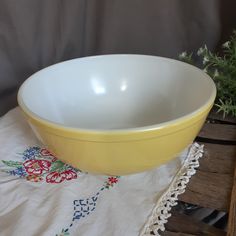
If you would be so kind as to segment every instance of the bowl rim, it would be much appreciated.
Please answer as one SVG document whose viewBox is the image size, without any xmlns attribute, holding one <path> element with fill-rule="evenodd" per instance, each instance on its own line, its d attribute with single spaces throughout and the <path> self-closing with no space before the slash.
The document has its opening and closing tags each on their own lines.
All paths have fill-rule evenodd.
<svg viewBox="0 0 236 236">
<path fill-rule="evenodd" d="M 216 87 L 214 82 L 210 76 L 203 71 L 197 67 L 181 61 L 175 59 L 164 57 L 152 55 L 136 54 L 105 54 L 101 55 L 89 56 L 62 61 L 44 68 L 36 72 L 29 77 L 23 82 L 18 91 L 17 96 L 17 101 L 20 107 L 28 116 L 33 118 L 39 122 L 49 127 L 52 127 L 59 130 L 68 131 L 72 132 L 79 133 L 110 134 L 122 134 L 142 132 L 157 130 L 165 128 L 171 125 L 175 125 L 177 123 L 181 123 L 208 109 L 212 106 L 216 97 Z M 72 61 L 89 59 L 101 57 L 111 57 L 109 56 L 134 57 L 153 57 L 170 62 L 172 62 L 194 68 L 197 71 L 201 74 L 207 79 L 209 80 L 212 85 L 212 90 L 211 94 L 204 104 L 194 111 L 175 119 L 168 121 L 159 123 L 152 125 L 141 126 L 132 128 L 116 129 L 97 129 L 82 128 L 65 125 L 57 122 L 52 121 L 42 117 L 29 109 L 25 104 L 22 97 L 23 90 L 27 83 L 37 74 L 59 65 L 62 64 L 69 63 Z"/>
</svg>

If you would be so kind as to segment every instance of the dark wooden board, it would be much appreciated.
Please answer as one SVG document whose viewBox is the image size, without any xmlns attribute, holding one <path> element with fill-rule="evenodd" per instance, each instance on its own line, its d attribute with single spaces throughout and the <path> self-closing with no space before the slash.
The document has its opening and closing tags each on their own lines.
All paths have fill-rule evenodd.
<svg viewBox="0 0 236 236">
<path fill-rule="evenodd" d="M 205 143 L 204 146 L 204 158 L 200 158 L 200 165 L 199 170 L 206 172 L 224 174 L 228 174 L 232 176 L 233 176 L 234 169 L 234 165 L 236 158 L 236 146 L 232 145 L 222 145 Z"/>
<path fill-rule="evenodd" d="M 230 207 L 229 211 L 228 226 L 227 236 L 235 236 L 236 234 L 236 164 L 235 166 L 233 182 L 233 185 L 231 195 Z"/>
<path fill-rule="evenodd" d="M 230 208 L 228 230 L 227 236 L 236 236 L 236 165 L 236 118 L 228 116 L 223 118 L 222 114 L 216 114 L 214 111 L 209 114 L 210 122 L 206 123 L 199 134 L 200 140 L 202 140 L 204 145 L 204 158 L 200 159 L 200 166 L 197 171 L 197 172 L 191 179 L 186 189 L 185 193 L 179 196 L 179 200 L 199 206 L 218 210 L 228 212 Z M 200 235 L 215 236 L 225 236 L 226 232 L 215 228 L 186 215 L 178 213 L 173 209 L 172 212 L 174 214 L 170 217 L 166 226 L 166 231 L 160 235 L 169 236 L 196 236 Z"/>
<path fill-rule="evenodd" d="M 232 177 L 227 174 L 213 173 L 201 171 L 199 170 L 192 178 L 189 183 L 186 189 L 185 193 L 179 196 L 179 200 L 204 207 L 209 208 L 215 209 L 223 211 L 227 211 L 229 206 L 229 202 L 232 185 Z"/>
<path fill-rule="evenodd" d="M 184 194 L 179 197 L 180 200 L 197 205 L 204 207 L 225 211 L 227 211 L 229 206 L 229 202 L 230 196 L 233 180 L 234 166 L 236 154 L 236 146 L 228 146 L 216 144 L 204 144 L 204 157 L 200 159 L 200 166 L 197 171 L 196 175 L 193 176 L 188 185 Z"/>
<path fill-rule="evenodd" d="M 165 236 L 196 236 L 196 233 L 195 235 L 193 234 L 188 234 L 179 232 L 175 232 L 165 231 L 166 232 L 162 235 Z"/>
<path fill-rule="evenodd" d="M 192 217 L 179 213 L 175 212 L 175 210 L 172 210 L 172 216 L 170 217 L 166 226 L 166 231 L 160 235 L 165 236 L 187 236 L 191 235 L 197 236 L 201 235 L 202 236 L 206 235 L 211 236 L 226 236 L 226 232 L 223 231 L 214 227 L 198 221 Z"/>
<path fill-rule="evenodd" d="M 220 121 L 227 122 L 234 124 L 236 124 L 236 117 L 232 117 L 231 115 L 223 116 L 223 112 L 218 113 L 216 112 L 217 110 L 213 108 L 208 117 L 208 118 L 213 119 Z"/>
<path fill-rule="evenodd" d="M 201 137 L 210 139 L 223 140 L 232 141 L 236 141 L 236 125 L 218 124 L 206 123 L 200 132 L 198 136 Z"/>
</svg>

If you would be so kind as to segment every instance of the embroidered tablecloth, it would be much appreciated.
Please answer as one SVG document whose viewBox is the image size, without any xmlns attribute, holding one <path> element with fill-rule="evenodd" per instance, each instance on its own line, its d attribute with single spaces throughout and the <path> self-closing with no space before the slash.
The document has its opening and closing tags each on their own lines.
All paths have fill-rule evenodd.
<svg viewBox="0 0 236 236">
<path fill-rule="evenodd" d="M 19 108 L 15 108 L 0 119 L 0 236 L 45 236 L 64 236 L 68 235 L 75 236 L 127 236 L 150 235 L 151 231 L 156 235 L 163 229 L 172 206 L 176 205 L 177 196 L 184 192 L 186 185 L 198 166 L 198 160 L 202 155 L 203 147 L 195 143 L 188 148 L 177 158 L 167 164 L 147 172 L 126 176 L 103 176 L 84 173 L 60 161 L 38 142 L 22 115 Z"/>
</svg>

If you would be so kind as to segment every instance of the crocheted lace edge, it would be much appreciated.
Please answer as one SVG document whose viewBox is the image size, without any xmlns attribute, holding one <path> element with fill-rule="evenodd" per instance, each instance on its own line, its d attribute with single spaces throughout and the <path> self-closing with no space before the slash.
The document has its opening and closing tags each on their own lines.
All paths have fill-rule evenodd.
<svg viewBox="0 0 236 236">
<path fill-rule="evenodd" d="M 169 187 L 162 196 L 163 197 L 159 198 L 152 212 L 144 226 L 140 236 L 144 236 L 153 235 L 160 236 L 160 231 L 165 231 L 165 224 L 167 223 L 168 219 L 171 215 L 170 212 L 173 206 L 177 205 L 178 196 L 185 192 L 186 187 L 190 179 L 196 172 L 196 170 L 199 166 L 199 160 L 203 155 L 203 145 L 199 145 L 198 143 L 195 143 L 190 146 L 188 154 L 185 160 L 180 169 L 177 173 L 175 177 L 172 181 Z"/>
</svg>

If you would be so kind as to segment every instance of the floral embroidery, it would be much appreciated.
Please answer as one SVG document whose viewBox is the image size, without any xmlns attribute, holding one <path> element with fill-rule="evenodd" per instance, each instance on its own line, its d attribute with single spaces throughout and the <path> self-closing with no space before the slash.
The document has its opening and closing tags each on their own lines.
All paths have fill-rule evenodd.
<svg viewBox="0 0 236 236">
<path fill-rule="evenodd" d="M 66 177 L 64 173 L 62 173 L 54 171 L 55 172 L 52 172 L 46 176 L 46 182 L 49 183 L 60 183 L 64 181 Z"/>
<path fill-rule="evenodd" d="M 40 152 L 41 155 L 44 156 L 48 156 L 52 157 L 52 162 L 56 161 L 57 160 L 56 156 L 53 155 L 50 151 L 45 148 L 42 148 Z"/>
<path fill-rule="evenodd" d="M 23 165 L 24 167 L 27 172 L 27 173 L 36 175 L 40 175 L 44 172 L 48 172 L 51 165 L 51 162 L 47 160 L 28 160 L 23 163 Z"/>
<path fill-rule="evenodd" d="M 111 185 L 118 182 L 118 178 L 116 177 L 110 177 L 109 176 L 108 181 Z"/>
<path fill-rule="evenodd" d="M 23 167 L 20 166 L 16 168 L 16 169 L 8 171 L 8 173 L 15 176 L 20 176 L 18 177 L 23 178 L 27 176 L 27 173 Z"/>
<path fill-rule="evenodd" d="M 77 220 L 75 219 L 79 220 L 82 217 L 84 217 L 89 214 L 93 211 L 94 211 L 96 206 L 96 202 L 100 193 L 98 192 L 96 195 L 90 198 L 77 200 L 74 200 L 73 204 L 74 206 L 74 212 L 72 221 Z"/>
<path fill-rule="evenodd" d="M 17 176 L 21 178 L 24 178 L 29 181 L 34 182 L 39 182 L 44 181 L 48 183 L 58 184 L 64 181 L 69 181 L 78 178 L 78 174 L 80 171 L 74 168 L 69 165 L 62 162 L 55 157 L 51 152 L 44 148 L 36 147 L 31 147 L 27 149 L 22 153 L 20 153 L 22 161 L 11 161 L 1 160 L 6 167 L 6 169 L 0 171 L 8 172 L 11 175 Z"/>
<path fill-rule="evenodd" d="M 52 172 L 46 176 L 46 182 L 49 183 L 60 183 L 64 181 L 65 180 L 69 180 L 76 179 L 77 177 L 77 173 L 74 171 L 70 169 L 65 171 L 64 171 L 60 173 L 61 172 L 55 172 L 57 171 Z"/>
<path fill-rule="evenodd" d="M 27 149 L 22 153 L 23 157 L 24 160 L 33 159 L 34 159 L 39 156 L 41 150 L 40 147 L 31 147 Z"/>
<path fill-rule="evenodd" d="M 57 159 L 51 152 L 44 148 L 36 147 L 37 146 L 26 149 L 23 153 L 19 153 L 19 154 L 23 161 L 12 161 L 2 160 L 2 162 L 6 168 L 0 170 L 7 173 L 27 180 L 35 183 L 44 181 L 51 184 L 58 184 L 64 181 L 69 181 L 78 178 L 78 174 L 82 172 L 81 171 L 70 166 Z M 107 177 L 100 189 L 95 194 L 90 197 L 83 199 L 77 199 L 73 201 L 73 215 L 70 223 L 68 227 L 62 229 L 60 233 L 55 236 L 70 236 L 70 231 L 74 223 L 78 221 L 92 213 L 96 208 L 97 203 L 101 194 L 104 190 L 108 190 L 116 185 L 119 181 L 120 176 L 110 176 L 112 177 Z"/>
<path fill-rule="evenodd" d="M 114 184 L 117 184 L 119 180 L 120 176 L 115 176 L 117 177 L 108 177 L 104 184 L 97 193 L 93 196 L 89 198 L 82 199 L 76 200 L 73 201 L 74 210 L 72 219 L 70 224 L 69 227 L 65 228 L 63 228 L 60 234 L 56 234 L 56 236 L 59 236 L 70 235 L 70 230 L 74 224 L 75 221 L 78 220 L 77 221 L 85 217 L 91 213 L 96 209 L 97 202 L 102 192 L 106 189 L 108 189 L 114 186 Z"/>
<path fill-rule="evenodd" d="M 66 176 L 66 180 L 76 179 L 77 177 L 77 173 L 74 171 L 70 169 L 63 172 L 63 174 L 64 172 Z"/>
<path fill-rule="evenodd" d="M 25 178 L 29 181 L 35 182 L 39 182 L 43 180 L 43 178 L 41 176 L 37 175 L 29 175 Z"/>
</svg>

